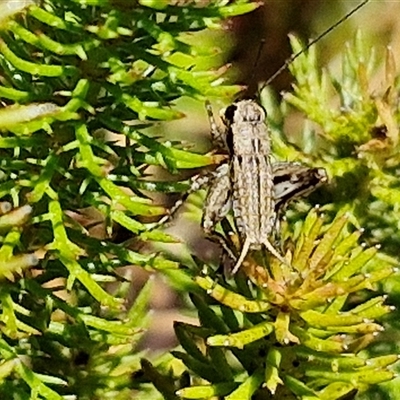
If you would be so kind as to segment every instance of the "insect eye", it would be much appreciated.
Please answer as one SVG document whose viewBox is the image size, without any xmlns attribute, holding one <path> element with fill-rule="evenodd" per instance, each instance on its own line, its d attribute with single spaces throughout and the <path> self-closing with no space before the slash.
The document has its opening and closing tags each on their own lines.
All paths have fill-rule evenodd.
<svg viewBox="0 0 400 400">
<path fill-rule="evenodd" d="M 224 112 L 223 119 L 225 124 L 228 125 L 232 124 L 234 119 L 234 115 L 237 109 L 237 107 L 234 103 L 226 108 Z"/>
</svg>

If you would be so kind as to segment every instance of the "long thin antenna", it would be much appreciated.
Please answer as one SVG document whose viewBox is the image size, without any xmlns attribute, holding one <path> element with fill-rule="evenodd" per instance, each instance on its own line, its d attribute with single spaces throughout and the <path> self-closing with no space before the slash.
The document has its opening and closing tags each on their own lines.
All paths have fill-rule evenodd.
<svg viewBox="0 0 400 400">
<path fill-rule="evenodd" d="M 252 81 L 255 77 L 255 73 L 260 59 L 261 57 L 262 51 L 265 44 L 265 40 L 263 37 L 260 42 L 257 53 L 256 58 L 254 65 L 252 69 L 252 73 L 250 77 L 249 82 L 253 82 Z"/>
<path fill-rule="evenodd" d="M 316 38 L 311 41 L 302 49 L 298 52 L 294 54 L 289 58 L 285 62 L 261 87 L 260 91 L 269 84 L 287 68 L 296 59 L 313 45 L 324 37 L 332 31 L 343 22 L 349 18 L 360 9 L 366 5 L 370 0 L 364 0 L 348 13 L 337 21 L 336 23 L 331 26 L 323 32 Z"/>
</svg>

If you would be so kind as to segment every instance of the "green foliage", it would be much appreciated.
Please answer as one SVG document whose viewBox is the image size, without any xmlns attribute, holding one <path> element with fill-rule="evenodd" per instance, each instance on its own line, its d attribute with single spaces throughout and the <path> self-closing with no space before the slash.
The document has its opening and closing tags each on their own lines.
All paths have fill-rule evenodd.
<svg viewBox="0 0 400 400">
<path fill-rule="evenodd" d="M 386 82 L 381 93 L 370 93 L 369 82 L 374 63 L 360 36 L 344 55 L 342 79 L 333 81 L 319 69 L 313 48 L 291 66 L 296 82 L 282 105 L 273 104 L 272 96 L 265 94 L 276 159 L 295 160 L 327 169 L 332 182 L 310 199 L 324 204 L 320 212 L 302 203 L 288 212 L 288 223 L 282 223 L 282 248 L 289 265 L 283 265 L 262 252 L 250 254 L 235 279 L 222 279 L 212 268 L 191 280 L 193 273 L 158 253 L 135 251 L 117 237 L 122 228 L 136 243 L 178 242 L 150 222 L 167 212 L 142 192 L 183 192 L 188 186 L 186 181 L 158 182 L 147 175 L 149 166 L 163 167 L 172 173 L 219 163 L 220 155 L 190 153 L 180 146 L 151 136 L 143 131 L 155 121 L 166 121 L 184 117 L 172 106 L 177 98 L 233 97 L 241 87 L 222 85 L 223 57 L 204 30 L 219 28 L 224 19 L 254 10 L 259 4 L 246 1 L 214 1 L 204 7 L 190 1 L 182 7 L 171 1 L 85 0 L 25 0 L 0 4 L 0 131 L 1 168 L 0 173 L 0 311 L 0 397 L 14 399 L 44 398 L 115 399 L 210 399 L 218 396 L 232 400 L 276 398 L 335 399 L 394 378 L 391 366 L 399 358 L 389 352 L 372 355 L 366 350 L 383 328 L 382 318 L 392 311 L 384 296 L 373 292 L 394 273 L 399 260 L 380 254 L 376 241 L 395 257 L 398 244 L 398 122 L 396 82 L 392 55 L 388 51 Z M 189 290 L 201 325 L 174 324 L 180 348 L 157 357 L 138 352 L 136 347 L 149 323 L 147 308 L 153 284 L 150 279 L 132 305 L 125 300 L 129 286 L 117 269 L 133 264 L 165 274 L 180 290 Z M 289 104 L 304 113 L 308 119 L 303 152 L 283 140 L 283 125 Z M 361 226 L 366 229 L 363 236 L 373 247 L 360 244 Z M 340 100 L 340 107 L 330 105 L 335 92 Z M 296 53 L 302 46 L 294 37 L 291 42 Z M 222 225 L 221 235 L 232 228 Z M 227 238 L 235 247 L 235 236 Z"/>
<path fill-rule="evenodd" d="M 220 65 L 221 56 L 201 40 L 205 28 L 219 26 L 221 19 L 250 11 L 258 6 L 244 1 L 227 6 L 221 1 L 207 8 L 188 4 L 183 8 L 166 2 L 95 0 L 87 1 L 53 0 L 11 1 L 0 4 L 0 95 L 3 107 L 0 111 L 1 194 L 0 299 L 1 306 L 0 371 L 0 398 L 32 398 L 60 399 L 64 397 L 114 399 L 132 398 L 134 391 L 154 394 L 154 389 L 147 384 L 141 385 L 130 375 L 140 368 L 140 354 L 134 349 L 148 325 L 147 305 L 151 291 L 151 281 L 144 287 L 133 304 L 125 304 L 129 284 L 118 274 L 118 267 L 136 264 L 151 271 L 171 269 L 170 276 L 179 277 L 178 264 L 158 254 L 143 254 L 128 248 L 115 237 L 123 227 L 138 241 L 175 243 L 176 239 L 154 228 L 144 219 L 162 215 L 167 210 L 155 204 L 142 193 L 143 189 L 157 191 L 168 187 L 168 182 L 159 183 L 148 180 L 146 169 L 149 165 L 162 166 L 174 172 L 182 168 L 193 168 L 215 163 L 217 157 L 191 153 L 146 135 L 143 131 L 154 120 L 171 120 L 184 116 L 172 107 L 173 101 L 183 96 L 195 97 L 233 95 L 240 87 L 215 85 L 223 71 L 213 68 Z M 188 184 L 171 184 L 169 190 L 183 190 Z"/>
<path fill-rule="evenodd" d="M 341 79 L 330 78 L 326 71 L 321 71 L 318 65 L 314 48 L 302 56 L 292 65 L 291 69 L 296 79 L 292 92 L 285 95 L 286 102 L 303 112 L 307 117 L 308 125 L 312 124 L 312 132 L 308 129 L 304 138 L 310 154 L 316 150 L 321 154 L 318 164 L 326 168 L 329 176 L 333 178 L 329 197 L 335 211 L 344 208 L 352 212 L 359 225 L 363 227 L 372 243 L 380 243 L 386 252 L 397 256 L 400 237 L 397 225 L 400 216 L 397 204 L 399 199 L 398 190 L 400 183 L 396 171 L 400 164 L 399 139 L 398 79 L 396 75 L 394 59 L 391 49 L 387 49 L 385 60 L 385 78 L 377 89 L 372 83 L 377 64 L 375 55 L 359 32 L 352 43 L 347 45 L 343 58 Z M 281 142 L 277 151 L 281 157 L 312 159 L 289 150 L 277 136 L 275 143 Z M 296 39 L 292 38 L 293 49 L 296 53 L 303 46 Z M 332 106 L 334 99 L 339 100 L 339 105 Z"/>
<path fill-rule="evenodd" d="M 396 376 L 392 367 L 398 360 L 398 354 L 392 354 L 393 348 L 378 350 L 374 356 L 369 352 L 370 346 L 384 331 L 383 322 L 395 308 L 385 304 L 387 296 L 374 293 L 394 276 L 399 260 L 378 252 L 380 248 L 397 256 L 391 245 L 397 236 L 397 208 L 390 208 L 392 188 L 396 186 L 398 162 L 398 116 L 393 57 L 389 50 L 386 62 L 386 81 L 381 93 L 370 93 L 368 83 L 373 70 L 373 60 L 365 57 L 369 52 L 359 34 L 352 46 L 347 48 L 343 62 L 343 79 L 331 82 L 327 72 L 320 73 L 314 49 L 298 58 L 291 68 L 295 78 L 293 92 L 285 94 L 283 105 L 276 105 L 268 92 L 263 94 L 273 138 L 274 151 L 278 159 L 304 162 L 310 165 L 326 168 L 331 182 L 313 198 L 326 205 L 310 212 L 305 205 L 287 213 L 290 221 L 282 227 L 282 245 L 289 265 L 283 265 L 271 257 L 256 253 L 253 258 L 248 257 L 235 279 L 218 283 L 216 272 L 209 268 L 206 275 L 195 277 L 196 283 L 205 290 L 204 296 L 193 296 L 192 300 L 199 314 L 200 326 L 179 323 L 174 327 L 182 349 L 173 353 L 193 375 L 192 383 L 185 385 L 176 377 L 175 385 L 177 398 L 204 399 L 222 397 L 226 399 L 316 399 L 333 400 L 363 392 L 372 385 L 390 381 Z M 307 154 L 288 144 L 281 135 L 289 104 L 304 113 L 307 119 L 303 142 Z M 292 37 L 293 50 L 296 54 L 303 45 Z M 222 224 L 220 233 L 228 233 L 233 227 Z M 391 182 L 393 186 L 384 193 L 389 197 L 377 196 Z M 340 105 L 335 107 L 332 100 L 335 93 L 339 96 Z M 377 209 L 390 210 L 377 220 Z M 233 247 L 238 240 L 230 235 L 227 239 Z M 167 385 L 159 385 L 158 389 L 165 394 Z M 361 235 L 372 247 L 360 242 Z M 382 246 L 375 243 L 382 238 Z"/>
<path fill-rule="evenodd" d="M 379 254 L 376 247 L 367 248 L 358 244 L 361 231 L 351 231 L 347 214 L 340 215 L 328 226 L 319 210 L 311 210 L 304 222 L 298 221 L 296 229 L 283 243 L 290 266 L 284 265 L 273 259 L 267 264 L 261 259 L 247 259 L 235 281 L 222 285 L 209 276 L 197 276 L 196 282 L 208 295 L 204 297 L 196 296 L 192 299 L 199 313 L 200 327 L 179 323 L 175 326 L 177 336 L 184 351 L 173 352 L 201 381 L 176 391 L 178 398 L 201 399 L 222 396 L 226 399 L 296 398 L 333 400 L 357 391 L 363 391 L 370 385 L 390 380 L 396 375 L 390 368 L 398 359 L 397 353 L 370 357 L 365 349 L 384 328 L 375 321 L 394 310 L 384 303 L 387 297 L 366 295 L 370 291 L 376 289 L 379 282 L 395 273 L 397 260 Z"/>
</svg>

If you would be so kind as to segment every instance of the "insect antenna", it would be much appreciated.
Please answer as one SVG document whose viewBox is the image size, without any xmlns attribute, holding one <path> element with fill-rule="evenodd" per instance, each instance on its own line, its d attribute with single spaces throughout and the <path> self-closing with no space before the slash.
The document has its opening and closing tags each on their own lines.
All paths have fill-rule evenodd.
<svg viewBox="0 0 400 400">
<path fill-rule="evenodd" d="M 258 92 L 259 94 L 267 86 L 272 82 L 284 71 L 301 55 L 305 52 L 312 46 L 326 36 L 336 28 L 348 19 L 359 10 L 365 6 L 371 0 L 363 0 L 354 8 L 342 17 L 341 18 L 311 41 L 299 51 L 288 58 L 280 68 L 271 76 L 267 80 L 261 87 Z M 260 46 L 257 56 L 255 66 L 256 66 L 260 57 L 261 53 L 262 46 Z M 252 79 L 254 76 L 254 71 L 252 74 Z"/>
<path fill-rule="evenodd" d="M 260 40 L 260 43 L 258 47 L 257 54 L 255 60 L 249 80 L 249 82 L 253 82 L 256 76 L 256 72 L 259 61 L 261 58 L 262 53 L 265 43 L 266 42 L 264 38 Z M 251 97 L 247 95 L 247 92 L 249 92 L 250 86 L 248 86 L 245 92 L 243 97 Z"/>
</svg>

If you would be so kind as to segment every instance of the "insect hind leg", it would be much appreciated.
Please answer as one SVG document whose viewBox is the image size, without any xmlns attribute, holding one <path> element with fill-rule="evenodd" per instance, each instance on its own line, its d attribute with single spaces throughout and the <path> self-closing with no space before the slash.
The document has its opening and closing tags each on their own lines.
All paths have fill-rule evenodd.
<svg viewBox="0 0 400 400">
<path fill-rule="evenodd" d="M 205 234 L 209 239 L 219 244 L 225 253 L 235 262 L 237 258 L 230 246 L 228 240 L 221 234 L 214 229 L 220 221 L 224 227 L 225 219 L 232 207 L 230 167 L 229 163 L 225 163 L 220 165 L 214 173 L 212 182 L 206 199 L 202 221 L 202 227 Z"/>
<path fill-rule="evenodd" d="M 233 250 L 231 248 L 228 243 L 228 242 L 224 236 L 218 232 L 214 231 L 210 232 L 206 233 L 207 238 L 214 242 L 218 244 L 222 247 L 223 251 L 222 260 L 224 255 L 227 255 L 231 261 L 236 262 L 237 258 L 237 256 Z"/>
<path fill-rule="evenodd" d="M 231 190 L 230 167 L 228 163 L 225 163 L 220 165 L 212 175 L 212 181 L 206 198 L 202 222 L 202 227 L 205 233 L 209 234 L 214 231 L 215 227 L 229 212 L 231 208 Z"/>
</svg>

